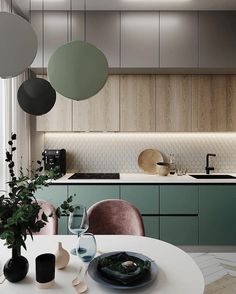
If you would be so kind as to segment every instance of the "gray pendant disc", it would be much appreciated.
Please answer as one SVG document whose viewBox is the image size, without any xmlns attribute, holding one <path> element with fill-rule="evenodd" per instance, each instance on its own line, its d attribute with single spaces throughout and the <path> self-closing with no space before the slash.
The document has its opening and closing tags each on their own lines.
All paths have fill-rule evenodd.
<svg viewBox="0 0 236 294">
<path fill-rule="evenodd" d="M 38 44 L 36 35 L 30 23 L 21 17 L 17 15 L 5 12 L 0 12 L 0 78 L 7 78 L 14 77 L 20 74 L 31 65 L 36 55 L 37 51 Z"/>
</svg>

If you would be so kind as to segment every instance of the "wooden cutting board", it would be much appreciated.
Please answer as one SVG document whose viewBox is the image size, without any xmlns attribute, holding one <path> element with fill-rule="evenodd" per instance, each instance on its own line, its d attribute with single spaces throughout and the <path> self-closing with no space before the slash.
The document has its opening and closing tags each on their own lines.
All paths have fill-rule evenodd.
<svg viewBox="0 0 236 294">
<path fill-rule="evenodd" d="M 161 153 L 161 152 L 156 149 L 144 149 L 139 155 L 138 160 L 138 164 L 141 169 L 146 173 L 153 174 L 157 174 L 158 172 L 158 168 L 157 163 L 159 162 L 163 162 L 163 157 Z"/>
</svg>

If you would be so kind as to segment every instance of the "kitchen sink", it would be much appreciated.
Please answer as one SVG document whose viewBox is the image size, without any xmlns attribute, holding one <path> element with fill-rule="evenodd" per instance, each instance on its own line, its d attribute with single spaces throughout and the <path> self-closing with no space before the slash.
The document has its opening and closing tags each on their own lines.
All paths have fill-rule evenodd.
<svg viewBox="0 0 236 294">
<path fill-rule="evenodd" d="M 236 177 L 230 175 L 224 174 L 208 174 L 210 175 L 204 174 L 189 174 L 189 176 L 194 177 L 196 179 L 236 179 Z"/>
</svg>

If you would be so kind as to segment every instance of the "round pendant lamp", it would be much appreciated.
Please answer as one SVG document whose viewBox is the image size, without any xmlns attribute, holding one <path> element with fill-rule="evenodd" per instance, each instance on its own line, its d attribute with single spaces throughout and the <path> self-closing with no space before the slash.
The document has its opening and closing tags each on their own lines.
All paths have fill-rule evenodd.
<svg viewBox="0 0 236 294">
<path fill-rule="evenodd" d="M 37 52 L 37 48 L 38 44 L 36 35 L 30 23 L 21 17 L 17 15 L 5 12 L 0 12 L 0 77 L 3 78 L 15 77 L 24 71 L 33 61 L 35 57 Z"/>
<path fill-rule="evenodd" d="M 32 78 L 28 80 L 24 82 L 23 82 L 19 89 L 17 94 L 18 102 L 21 108 L 26 112 L 33 115 L 41 115 L 45 114 L 51 110 L 55 103 L 56 99 L 56 93 L 52 86 L 51 85 L 47 80 L 39 78 Z"/>
<path fill-rule="evenodd" d="M 73 41 L 58 48 L 51 57 L 48 66 L 48 73 L 49 79 L 54 89 L 62 95 L 75 100 L 83 100 L 93 96 L 102 89 L 106 82 L 108 77 L 108 63 L 106 57 L 100 50 L 90 43 L 79 41 Z"/>
</svg>

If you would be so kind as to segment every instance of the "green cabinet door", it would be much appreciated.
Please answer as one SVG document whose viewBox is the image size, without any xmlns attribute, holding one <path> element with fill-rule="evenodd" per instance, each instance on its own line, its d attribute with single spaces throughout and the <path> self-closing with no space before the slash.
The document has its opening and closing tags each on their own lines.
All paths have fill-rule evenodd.
<svg viewBox="0 0 236 294">
<path fill-rule="evenodd" d="M 40 189 L 35 193 L 35 197 L 49 202 L 57 208 L 57 207 L 61 205 L 63 201 L 67 198 L 67 185 L 51 185 L 51 186 Z M 58 234 L 59 234 L 63 235 L 68 233 L 67 224 L 67 216 L 62 216 L 58 221 Z"/>
<path fill-rule="evenodd" d="M 100 185 L 73 185 L 69 186 L 69 195 L 76 195 L 73 201 L 74 204 L 78 204 L 78 203 L 82 204 L 88 208 L 97 202 L 106 199 L 119 199 L 119 185 L 102 185 L 98 184 Z"/>
<path fill-rule="evenodd" d="M 143 214 L 159 214 L 159 186 L 157 185 L 121 185 L 121 199 L 127 200 L 128 201 L 138 208 L 142 215 Z"/>
<path fill-rule="evenodd" d="M 160 214 L 171 214 L 175 215 L 182 214 L 198 214 L 198 185 L 164 185 L 160 186 Z"/>
<path fill-rule="evenodd" d="M 188 216 L 161 216 L 160 219 L 160 239 L 167 242 L 177 245 L 198 245 L 198 217 L 192 216 L 194 217 Z"/>
<path fill-rule="evenodd" d="M 145 236 L 148 237 L 159 239 L 159 216 L 143 216 L 143 219 L 145 231 Z"/>
<path fill-rule="evenodd" d="M 200 195 L 199 204 L 199 243 L 202 245 L 236 245 L 236 185 L 201 185 L 199 188 L 199 197 Z"/>
</svg>

